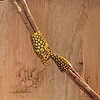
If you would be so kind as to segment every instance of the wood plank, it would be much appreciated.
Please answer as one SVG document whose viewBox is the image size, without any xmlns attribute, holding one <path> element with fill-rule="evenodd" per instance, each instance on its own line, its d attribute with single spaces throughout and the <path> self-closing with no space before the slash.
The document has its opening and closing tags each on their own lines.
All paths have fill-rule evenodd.
<svg viewBox="0 0 100 100">
<path fill-rule="evenodd" d="M 34 52 L 30 40 L 29 33 L 27 30 L 16 9 L 9 0 L 0 5 L 0 59 L 0 82 L 1 80 L 0 87 L 0 99 L 5 100 L 90 100 L 90 98 L 85 95 L 69 78 L 69 77 L 59 71 L 56 65 L 50 60 L 51 64 L 52 65 L 46 66 L 43 65 L 40 60 Z M 34 18 L 41 31 L 47 40 L 53 52 L 57 53 L 63 56 L 70 61 L 77 72 L 82 76 L 83 76 L 86 81 L 96 92 L 100 94 L 100 81 L 99 74 L 100 76 L 99 65 L 99 41 L 100 43 L 99 36 L 99 18 L 100 16 L 99 12 L 100 8 L 100 4 L 99 0 L 92 1 L 88 0 L 73 0 L 75 1 L 69 0 L 32 0 L 27 2 Z"/>
<path fill-rule="evenodd" d="M 100 30 L 99 25 L 100 27 L 100 22 L 99 17 L 100 19 L 100 12 L 99 14 L 100 8 L 100 1 L 98 0 L 94 0 L 96 1 L 88 2 L 87 9 L 87 19 L 84 29 L 83 34 L 84 32 L 84 50 L 83 48 L 84 52 L 84 77 L 86 81 L 93 89 L 94 90 L 100 95 L 100 76 L 99 78 L 100 74 L 100 67 L 99 69 L 100 63 L 99 64 L 100 60 L 100 52 L 99 54 L 100 49 L 99 44 L 100 46 Z"/>
</svg>

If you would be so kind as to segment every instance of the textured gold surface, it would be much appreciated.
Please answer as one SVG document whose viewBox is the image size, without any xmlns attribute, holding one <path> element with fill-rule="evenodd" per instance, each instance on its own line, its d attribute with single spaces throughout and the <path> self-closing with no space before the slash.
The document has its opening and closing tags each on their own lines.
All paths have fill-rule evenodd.
<svg viewBox="0 0 100 100">
<path fill-rule="evenodd" d="M 38 32 L 32 34 L 31 39 L 34 50 L 39 57 L 43 63 L 43 64 L 47 65 L 46 64 L 48 65 L 48 62 L 47 62 L 49 59 L 51 55 L 51 51 L 46 40 L 44 38 L 41 32 L 38 31 Z"/>
<path fill-rule="evenodd" d="M 68 69 L 72 67 L 72 66 L 68 60 L 67 60 L 63 57 L 56 54 L 51 54 L 51 57 L 53 60 L 57 65 L 61 72 L 64 72 Z"/>
</svg>

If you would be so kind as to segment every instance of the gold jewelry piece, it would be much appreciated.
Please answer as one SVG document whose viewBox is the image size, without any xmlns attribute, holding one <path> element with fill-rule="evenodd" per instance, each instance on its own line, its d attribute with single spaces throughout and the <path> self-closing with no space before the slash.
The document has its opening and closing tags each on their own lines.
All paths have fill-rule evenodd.
<svg viewBox="0 0 100 100">
<path fill-rule="evenodd" d="M 38 56 L 41 60 L 44 65 L 48 65 L 50 63 L 48 61 L 51 56 L 51 51 L 46 40 L 44 38 L 41 32 L 39 31 L 37 32 L 36 32 L 31 35 L 31 39 L 34 50 Z"/>
</svg>

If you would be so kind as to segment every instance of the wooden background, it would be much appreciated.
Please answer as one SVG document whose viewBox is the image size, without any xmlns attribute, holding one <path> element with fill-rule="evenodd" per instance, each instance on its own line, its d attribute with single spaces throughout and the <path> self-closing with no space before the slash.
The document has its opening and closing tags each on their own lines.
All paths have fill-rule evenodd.
<svg viewBox="0 0 100 100">
<path fill-rule="evenodd" d="M 86 96 L 69 78 L 69 77 L 59 71 L 55 64 L 51 61 L 51 65 L 47 66 L 44 66 L 34 52 L 30 40 L 29 33 L 23 23 L 21 19 L 19 14 L 13 4 L 9 1 L 5 0 L 4 2 L 0 2 L 0 100 L 92 100 Z M 47 40 L 53 52 L 55 52 L 63 56 L 70 61 L 75 69 L 96 92 L 100 95 L 100 0 L 27 0 L 30 10 L 39 28 Z"/>
</svg>

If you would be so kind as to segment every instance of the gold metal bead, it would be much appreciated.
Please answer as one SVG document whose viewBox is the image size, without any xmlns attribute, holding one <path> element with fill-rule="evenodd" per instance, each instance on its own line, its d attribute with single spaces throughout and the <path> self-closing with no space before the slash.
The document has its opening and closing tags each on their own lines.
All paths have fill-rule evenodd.
<svg viewBox="0 0 100 100">
<path fill-rule="evenodd" d="M 41 32 L 38 31 L 38 32 L 33 33 L 31 37 L 32 42 L 34 50 L 43 63 L 44 64 L 46 65 L 49 64 L 48 61 L 51 56 L 51 51 L 46 40 L 44 38 Z M 34 42 L 34 40 L 35 40 L 35 41 Z"/>
</svg>

